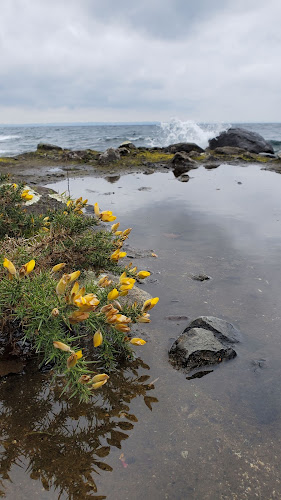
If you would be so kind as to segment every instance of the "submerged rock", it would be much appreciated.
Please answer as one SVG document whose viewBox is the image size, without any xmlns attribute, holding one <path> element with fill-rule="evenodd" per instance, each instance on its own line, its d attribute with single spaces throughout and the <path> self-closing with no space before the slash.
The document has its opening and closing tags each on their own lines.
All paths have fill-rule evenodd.
<svg viewBox="0 0 281 500">
<path fill-rule="evenodd" d="M 274 154 L 274 151 L 272 145 L 264 139 L 261 135 L 242 128 L 231 128 L 228 130 L 223 132 L 215 138 L 209 140 L 209 146 L 211 150 L 213 150 L 219 147 L 223 147 L 227 146 L 236 147 L 240 148 L 252 153 L 259 153 L 264 152 Z"/>
<path fill-rule="evenodd" d="M 203 366 L 214 365 L 226 360 L 234 358 L 237 355 L 232 346 L 241 340 L 241 333 L 231 323 L 215 317 L 200 317 L 191 322 L 188 326 L 173 344 L 169 352 L 169 358 L 173 365 L 188 372 L 193 370 L 197 370 Z"/>
</svg>

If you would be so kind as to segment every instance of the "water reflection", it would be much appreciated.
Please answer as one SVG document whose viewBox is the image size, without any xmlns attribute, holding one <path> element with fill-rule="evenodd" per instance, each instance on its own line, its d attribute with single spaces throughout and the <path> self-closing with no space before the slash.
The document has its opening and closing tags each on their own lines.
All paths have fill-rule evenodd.
<svg viewBox="0 0 281 500">
<path fill-rule="evenodd" d="M 105 496 L 93 496 L 97 491 L 95 477 L 103 471 L 113 471 L 112 467 L 108 462 L 112 446 L 121 449 L 122 442 L 128 438 L 138 419 L 136 415 L 130 413 L 130 401 L 138 396 L 143 397 L 144 403 L 152 410 L 152 404 L 158 401 L 156 397 L 147 394 L 155 387 L 149 382 L 150 376 L 146 373 L 150 368 L 140 358 L 111 376 L 110 381 L 97 395 L 94 401 L 86 404 L 60 397 L 63 382 L 50 390 L 50 376 L 40 375 L 36 372 L 20 377 L 11 377 L 1 382 L 1 435 L 2 449 L 0 469 L 1 477 L 0 496 L 5 496 L 7 487 L 15 467 L 24 467 L 30 478 L 40 482 L 45 491 L 56 490 L 56 497 L 73 499 L 106 498 Z"/>
</svg>

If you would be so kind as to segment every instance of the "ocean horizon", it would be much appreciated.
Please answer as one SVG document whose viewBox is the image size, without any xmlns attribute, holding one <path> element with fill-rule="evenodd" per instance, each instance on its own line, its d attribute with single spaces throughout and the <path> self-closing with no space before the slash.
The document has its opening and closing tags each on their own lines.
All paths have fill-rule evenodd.
<svg viewBox="0 0 281 500">
<path fill-rule="evenodd" d="M 228 129 L 232 126 L 241 127 L 260 134 L 265 139 L 270 142 L 277 153 L 281 150 L 281 123 L 261 122 L 219 123 L 202 123 L 189 120 L 184 121 L 174 118 L 167 122 L 79 122 L 38 124 L 24 124 L 0 125 L 0 156 L 13 156 L 36 149 L 39 142 L 51 143 L 72 150 L 91 149 L 103 151 L 111 147 L 116 148 L 125 141 L 131 141 L 138 147 L 164 147 L 174 143 L 183 142 L 193 142 L 205 149 L 208 145 L 208 141 L 223 131 Z"/>
</svg>

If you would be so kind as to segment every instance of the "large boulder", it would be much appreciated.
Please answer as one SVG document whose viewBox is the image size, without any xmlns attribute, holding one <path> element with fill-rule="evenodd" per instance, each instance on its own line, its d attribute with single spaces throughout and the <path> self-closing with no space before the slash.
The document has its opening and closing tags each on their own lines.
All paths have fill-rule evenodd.
<svg viewBox="0 0 281 500">
<path fill-rule="evenodd" d="M 190 153 L 191 151 L 195 151 L 200 153 L 204 151 L 201 147 L 194 143 L 189 143 L 185 142 L 187 143 L 180 143 L 169 145 L 166 149 L 167 152 L 172 153 L 183 152 Z"/>
<path fill-rule="evenodd" d="M 120 155 L 118 151 L 113 148 L 108 148 L 104 153 L 100 154 L 99 159 L 100 163 L 107 164 L 115 162 L 119 160 L 120 160 Z"/>
<path fill-rule="evenodd" d="M 230 323 L 224 320 L 214 317 L 200 317 L 191 322 L 170 348 L 169 355 L 170 360 L 174 366 L 188 372 L 199 369 L 203 366 L 208 366 L 217 364 L 225 360 L 231 359 L 236 356 L 236 352 L 233 348 L 233 344 L 241 341 L 241 333 Z"/>
<path fill-rule="evenodd" d="M 209 141 L 209 146 L 211 150 L 213 150 L 219 147 L 229 146 L 233 147 L 237 147 L 256 154 L 263 152 L 269 153 L 273 154 L 274 152 L 272 145 L 264 139 L 261 135 L 242 128 L 231 128 L 228 130 L 223 132 L 218 136 L 210 140 Z"/>
</svg>

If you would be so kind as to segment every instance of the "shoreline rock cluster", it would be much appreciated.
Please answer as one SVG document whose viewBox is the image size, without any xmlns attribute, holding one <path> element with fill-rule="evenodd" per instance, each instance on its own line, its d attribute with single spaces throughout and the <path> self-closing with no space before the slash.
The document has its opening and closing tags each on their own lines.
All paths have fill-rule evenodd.
<svg viewBox="0 0 281 500">
<path fill-rule="evenodd" d="M 0 158 L 0 172 L 10 171 L 18 175 L 20 170 L 26 176 L 33 167 L 33 174 L 41 168 L 56 164 L 60 167 L 58 172 L 53 171 L 43 176 L 38 174 L 37 182 L 49 181 L 49 177 L 64 177 L 68 175 L 107 175 L 109 171 L 113 170 L 124 173 L 130 172 L 141 169 L 151 173 L 157 170 L 172 170 L 178 179 L 185 182 L 189 180 L 188 171 L 202 165 L 207 169 L 215 168 L 224 163 L 236 165 L 251 163 L 262 164 L 264 168 L 281 173 L 281 153 L 275 154 L 272 145 L 258 134 L 241 128 L 231 128 L 227 131 L 223 132 L 217 137 L 209 141 L 209 145 L 205 150 L 194 143 L 182 143 L 172 144 L 166 147 L 136 147 L 133 143 L 126 141 L 116 148 L 110 148 L 103 152 L 88 149 L 72 151 L 56 145 L 42 143 L 38 144 L 36 151 L 22 154 L 15 157 Z"/>
</svg>

